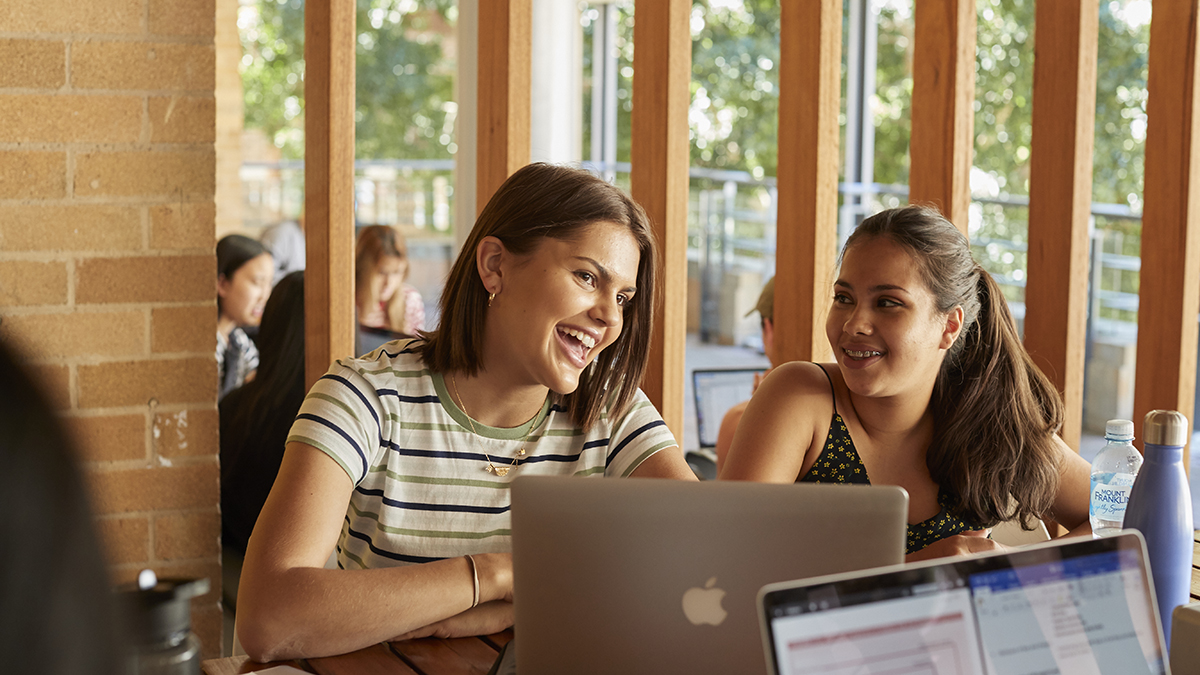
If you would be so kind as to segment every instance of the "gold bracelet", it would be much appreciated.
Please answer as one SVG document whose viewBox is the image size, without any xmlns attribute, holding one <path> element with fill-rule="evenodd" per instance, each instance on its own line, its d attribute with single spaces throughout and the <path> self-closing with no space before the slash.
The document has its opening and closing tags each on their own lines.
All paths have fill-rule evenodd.
<svg viewBox="0 0 1200 675">
<path fill-rule="evenodd" d="M 473 596 L 471 608 L 475 608 L 479 603 L 479 582 L 476 564 L 471 554 L 463 556 L 468 560 L 471 569 L 473 580 Z"/>
</svg>

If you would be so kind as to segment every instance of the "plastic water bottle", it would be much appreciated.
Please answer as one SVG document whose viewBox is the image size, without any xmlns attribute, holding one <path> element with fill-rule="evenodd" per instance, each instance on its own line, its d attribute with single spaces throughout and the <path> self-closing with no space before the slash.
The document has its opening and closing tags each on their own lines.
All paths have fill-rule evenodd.
<svg viewBox="0 0 1200 675">
<path fill-rule="evenodd" d="M 1139 530 L 1144 537 L 1164 635 L 1170 645 L 1172 612 L 1177 606 L 1188 603 L 1192 573 L 1193 545 L 1193 515 L 1191 495 L 1182 460 L 1183 447 L 1188 441 L 1188 421 L 1180 412 L 1156 410 L 1147 414 L 1143 426 L 1145 445 L 1145 462 L 1130 493 L 1125 522 L 1126 527 Z"/>
<path fill-rule="evenodd" d="M 1129 495 L 1144 458 L 1133 446 L 1133 424 L 1130 420 L 1114 419 L 1106 423 L 1105 437 L 1108 442 L 1094 460 L 1091 469 L 1091 493 L 1089 515 L 1094 536 L 1099 537 L 1116 533 L 1122 529 Z"/>
</svg>

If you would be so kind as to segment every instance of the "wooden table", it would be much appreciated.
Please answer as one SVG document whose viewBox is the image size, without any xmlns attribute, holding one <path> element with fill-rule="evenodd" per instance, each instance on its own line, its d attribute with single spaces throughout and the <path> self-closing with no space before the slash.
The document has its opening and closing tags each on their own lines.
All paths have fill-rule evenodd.
<svg viewBox="0 0 1200 675">
<path fill-rule="evenodd" d="M 469 638 L 441 639 L 430 638 L 375 645 L 352 653 L 337 656 L 268 663 L 256 663 L 244 655 L 204 661 L 202 667 L 203 675 L 240 675 L 280 665 L 289 665 L 306 672 L 323 675 L 486 675 L 496 659 L 500 649 L 514 637 L 511 629 L 493 635 Z"/>
<path fill-rule="evenodd" d="M 324 675 L 485 675 L 495 660 L 500 649 L 513 638 L 512 629 L 492 635 L 475 638 L 439 639 L 432 638 L 376 645 L 353 653 L 338 656 L 263 664 L 251 661 L 245 655 L 205 661 L 202 665 L 204 675 L 239 675 L 264 669 L 283 663 L 307 672 Z M 1200 530 L 1195 535 L 1191 591 L 1191 600 L 1200 602 Z"/>
</svg>

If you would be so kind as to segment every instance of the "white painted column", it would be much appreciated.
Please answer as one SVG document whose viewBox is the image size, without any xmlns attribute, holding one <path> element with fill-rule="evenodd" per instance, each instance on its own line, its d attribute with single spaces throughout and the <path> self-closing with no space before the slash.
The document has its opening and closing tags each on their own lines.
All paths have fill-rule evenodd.
<svg viewBox="0 0 1200 675">
<path fill-rule="evenodd" d="M 533 11 L 531 142 L 532 161 L 577 162 L 582 159 L 582 48 L 583 38 L 578 4 L 574 1 L 556 0 L 534 0 Z"/>
<path fill-rule="evenodd" d="M 457 40 L 458 60 L 455 84 L 457 105 L 456 131 L 457 150 L 455 154 L 454 189 L 454 220 L 455 254 L 461 249 L 474 224 L 476 211 L 477 92 L 478 78 L 478 0 L 459 0 L 458 7 Z"/>
</svg>

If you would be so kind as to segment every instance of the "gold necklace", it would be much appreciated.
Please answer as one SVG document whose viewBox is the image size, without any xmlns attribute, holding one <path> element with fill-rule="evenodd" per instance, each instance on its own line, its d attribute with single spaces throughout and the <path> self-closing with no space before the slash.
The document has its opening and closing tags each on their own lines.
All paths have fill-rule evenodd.
<svg viewBox="0 0 1200 675">
<path fill-rule="evenodd" d="M 532 426 L 521 440 L 521 446 L 514 456 L 512 463 L 509 467 L 496 467 L 485 450 L 484 453 L 487 464 L 485 471 L 492 473 L 500 477 L 505 477 L 513 468 L 519 468 L 519 460 L 526 455 L 525 445 L 535 427 Z M 455 396 L 458 400 L 458 405 L 466 417 L 471 430 L 474 435 L 478 435 L 471 418 L 465 407 L 462 397 L 457 388 L 456 379 L 452 373 L 451 381 Z M 527 423 L 532 422 L 542 410 L 540 409 Z"/>
</svg>

